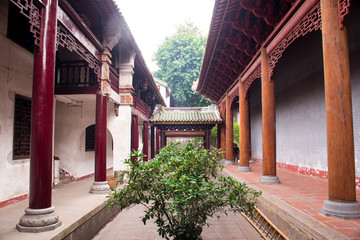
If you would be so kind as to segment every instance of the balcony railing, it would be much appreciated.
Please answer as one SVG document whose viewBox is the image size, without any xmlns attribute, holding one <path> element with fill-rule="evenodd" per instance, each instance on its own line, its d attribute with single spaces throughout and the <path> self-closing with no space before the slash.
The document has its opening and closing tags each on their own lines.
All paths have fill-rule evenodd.
<svg viewBox="0 0 360 240">
<path fill-rule="evenodd" d="M 151 116 L 150 109 L 147 104 L 143 101 L 136 95 L 133 98 L 133 107 L 139 111 L 141 113 L 148 117 L 150 117 Z"/>
<path fill-rule="evenodd" d="M 113 90 L 117 93 L 119 92 L 119 75 L 115 69 L 113 69 L 110 65 L 110 85 Z"/>
<path fill-rule="evenodd" d="M 55 81 L 55 87 L 66 87 L 70 88 L 77 87 L 91 87 L 98 86 L 97 77 L 93 70 L 89 67 L 87 62 L 83 61 L 71 61 L 69 62 L 63 62 L 58 65 L 57 71 L 57 75 Z"/>
</svg>

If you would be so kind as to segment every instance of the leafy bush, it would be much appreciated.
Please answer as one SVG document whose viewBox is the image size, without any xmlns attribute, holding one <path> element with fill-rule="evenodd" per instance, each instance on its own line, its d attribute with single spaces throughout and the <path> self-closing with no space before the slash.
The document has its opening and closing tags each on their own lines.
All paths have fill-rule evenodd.
<svg viewBox="0 0 360 240">
<path fill-rule="evenodd" d="M 260 193 L 242 183 L 237 182 L 231 178 L 220 175 L 222 167 L 216 160 L 220 154 L 218 150 L 208 151 L 198 147 L 189 142 L 185 147 L 172 143 L 162 149 L 155 159 L 148 162 L 140 162 L 142 154 L 136 151 L 130 156 L 139 160 L 132 162 L 130 157 L 126 162 L 131 168 L 127 171 L 123 172 L 120 178 L 126 177 L 129 182 L 122 188 L 115 189 L 110 195 L 107 204 L 111 207 L 115 205 L 123 209 L 134 204 L 141 204 L 146 207 L 145 214 L 142 220 L 145 225 L 147 220 L 154 219 L 158 227 L 159 234 L 166 239 L 172 238 L 177 240 L 188 239 L 201 239 L 200 235 L 208 217 L 213 217 L 218 212 L 225 212 L 229 211 L 249 213 L 253 210 L 257 197 Z"/>
</svg>

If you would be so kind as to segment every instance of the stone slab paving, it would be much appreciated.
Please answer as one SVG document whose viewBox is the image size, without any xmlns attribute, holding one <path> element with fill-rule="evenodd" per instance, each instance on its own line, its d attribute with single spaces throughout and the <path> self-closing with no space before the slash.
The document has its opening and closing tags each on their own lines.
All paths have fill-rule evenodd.
<svg viewBox="0 0 360 240">
<path fill-rule="evenodd" d="M 52 196 L 53 201 L 52 202 L 55 207 L 55 212 L 59 217 L 62 224 L 60 227 L 52 231 L 37 233 L 30 233 L 18 232 L 15 227 L 21 217 L 24 213 L 24 210 L 29 206 L 28 199 L 19 202 L 2 208 L 0 208 L 0 240 L 47 240 L 51 239 L 71 225 L 75 223 L 91 211 L 96 208 L 106 200 L 106 194 L 90 194 L 89 190 L 93 182 L 93 178 L 89 178 L 78 182 L 73 182 L 66 184 L 61 184 L 53 189 Z"/>
<path fill-rule="evenodd" d="M 158 235 L 156 224 L 152 222 L 148 221 L 146 226 L 141 220 L 141 218 L 144 214 L 144 207 L 140 205 L 136 205 L 119 213 L 115 218 L 106 225 L 94 236 L 93 240 L 105 240 L 109 239 L 118 240 L 159 240 L 163 239 Z M 246 240 L 244 239 L 255 240 L 262 239 L 260 235 L 245 218 L 243 218 L 241 214 L 234 214 L 232 213 L 227 215 L 223 215 L 219 218 L 213 218 L 209 219 L 210 227 L 204 227 L 202 236 L 203 240 Z"/>
<path fill-rule="evenodd" d="M 254 161 L 250 163 L 251 172 L 237 172 L 238 165 L 225 166 L 227 170 L 245 180 L 250 184 L 259 188 L 282 200 L 309 216 L 345 235 L 353 240 L 360 240 L 360 220 L 343 220 L 325 217 L 319 214 L 319 212 L 322 207 L 324 202 L 328 197 L 328 180 L 299 174 L 285 169 L 277 168 L 277 174 L 282 184 L 270 185 L 263 185 L 258 183 L 261 177 L 262 167 L 261 163 Z M 357 201 L 360 201 L 360 190 L 357 188 Z"/>
</svg>

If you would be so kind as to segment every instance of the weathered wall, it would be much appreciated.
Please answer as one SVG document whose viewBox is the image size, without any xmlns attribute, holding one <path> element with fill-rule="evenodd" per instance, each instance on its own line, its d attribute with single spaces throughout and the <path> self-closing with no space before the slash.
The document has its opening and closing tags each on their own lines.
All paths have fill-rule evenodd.
<svg viewBox="0 0 360 240">
<path fill-rule="evenodd" d="M 115 115 L 114 110 L 113 103 L 112 106 L 108 106 L 108 128 L 112 134 L 113 138 L 114 149 L 113 156 L 114 156 L 113 161 L 113 165 L 114 171 L 124 170 L 127 168 L 124 164 L 124 160 L 128 158 L 130 153 L 131 139 L 131 109 L 130 105 L 119 105 L 119 111 L 118 116 Z"/>
<path fill-rule="evenodd" d="M 309 34 L 293 43 L 286 51 L 276 66 L 273 77 L 275 81 L 276 89 L 276 138 L 277 162 L 327 171 L 326 123 L 325 101 L 322 56 L 322 48 L 321 31 Z"/>
<path fill-rule="evenodd" d="M 95 94 L 86 99 L 88 100 L 82 101 L 82 106 L 74 106 L 57 101 L 56 106 L 55 129 L 54 155 L 60 158 L 60 168 L 64 170 L 75 178 L 79 178 L 94 173 L 95 155 L 95 151 L 85 151 L 85 128 L 95 123 Z M 113 167 L 112 134 L 107 130 L 107 168 Z M 108 115 L 113 113 L 108 111 Z"/>
<path fill-rule="evenodd" d="M 13 134 L 14 106 L 15 94 L 31 97 L 33 64 L 33 54 L 13 42 L 6 37 L 7 25 L 7 17 L 8 1 L 0 1 L 0 89 L 0 165 L 0 202 L 29 193 L 28 192 L 29 186 L 29 159 L 17 160 L 13 160 L 13 154 L 12 150 L 13 144 Z"/>
</svg>

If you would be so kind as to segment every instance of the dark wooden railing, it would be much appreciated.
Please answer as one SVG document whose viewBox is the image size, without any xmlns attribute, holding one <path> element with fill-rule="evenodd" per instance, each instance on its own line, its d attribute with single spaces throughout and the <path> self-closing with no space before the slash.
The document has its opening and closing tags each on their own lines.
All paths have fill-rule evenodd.
<svg viewBox="0 0 360 240">
<path fill-rule="evenodd" d="M 117 93 L 119 92 L 119 75 L 117 71 L 110 66 L 110 85 L 113 90 Z"/>
<path fill-rule="evenodd" d="M 67 62 L 63 62 L 58 65 L 56 78 L 55 79 L 55 87 L 90 87 L 97 86 L 98 84 L 96 75 L 92 69 L 88 67 L 88 63 L 84 61 L 71 61 Z"/>
<path fill-rule="evenodd" d="M 150 117 L 150 109 L 147 104 L 136 95 L 133 98 L 133 107 L 139 111 L 141 113 L 148 117 Z"/>
</svg>

